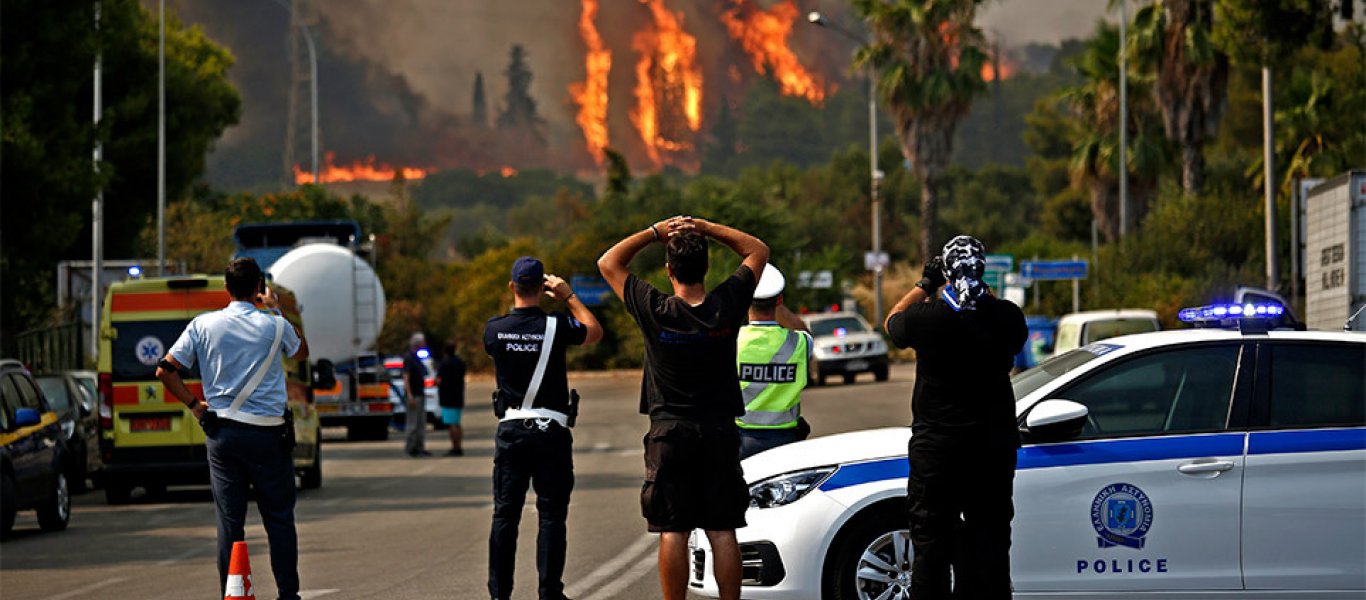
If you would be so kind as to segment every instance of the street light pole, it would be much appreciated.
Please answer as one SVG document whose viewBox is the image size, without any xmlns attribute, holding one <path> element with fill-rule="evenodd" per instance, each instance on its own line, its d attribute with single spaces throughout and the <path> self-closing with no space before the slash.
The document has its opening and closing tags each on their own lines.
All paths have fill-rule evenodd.
<svg viewBox="0 0 1366 600">
<path fill-rule="evenodd" d="M 1120 0 L 1121 13 L 1119 24 L 1120 47 L 1118 60 L 1119 68 L 1119 180 L 1119 235 L 1122 240 L 1127 235 L 1129 212 L 1127 154 L 1127 59 L 1126 44 L 1127 4 L 1126 0 Z"/>
<path fill-rule="evenodd" d="M 165 246 L 165 91 L 165 0 L 159 0 L 159 39 L 158 62 L 159 67 L 158 90 L 158 121 L 157 182 L 158 275 L 164 277 L 166 273 Z"/>
<path fill-rule="evenodd" d="M 873 272 L 874 322 L 881 323 L 883 314 L 883 296 L 882 285 L 884 265 L 881 260 L 882 252 L 880 206 L 880 183 L 883 175 L 879 168 L 878 150 L 876 84 L 876 74 L 871 64 L 867 67 L 868 87 L 869 135 L 870 173 L 870 212 L 872 239 L 872 256 L 871 267 Z M 819 11 L 813 11 L 808 14 L 808 23 L 834 31 L 862 45 L 869 41 L 830 23 Z"/>
<path fill-rule="evenodd" d="M 99 338 L 101 318 L 103 255 L 103 184 L 97 181 L 98 186 L 92 205 L 92 256 L 89 347 L 86 353 L 89 358 L 98 360 Z M 92 160 L 94 173 L 98 176 L 102 159 L 102 142 L 100 136 L 99 127 L 102 115 L 102 46 L 103 38 L 100 33 L 101 3 L 97 1 L 94 6 L 95 27 L 99 46 L 95 58 L 93 78 L 93 122 L 94 144 Z"/>
</svg>

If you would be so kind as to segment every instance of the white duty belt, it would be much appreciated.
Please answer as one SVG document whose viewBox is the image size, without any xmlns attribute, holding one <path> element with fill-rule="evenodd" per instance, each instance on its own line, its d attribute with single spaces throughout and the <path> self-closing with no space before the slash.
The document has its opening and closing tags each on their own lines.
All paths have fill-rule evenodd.
<svg viewBox="0 0 1366 600">
<path fill-rule="evenodd" d="M 543 428 L 548 425 L 550 421 L 554 421 L 568 429 L 568 416 L 560 412 L 542 408 L 534 408 L 534 403 L 540 388 L 549 360 L 552 349 L 557 326 L 557 319 L 552 315 L 547 315 L 545 330 L 542 340 L 537 364 L 520 406 L 515 408 L 509 407 L 501 421 L 536 419 Z"/>
<path fill-rule="evenodd" d="M 278 355 L 283 334 L 285 321 L 283 317 L 277 317 L 274 338 L 268 354 L 260 366 L 240 391 L 227 410 L 217 413 L 219 417 L 247 424 L 261 426 L 276 426 L 284 424 L 283 416 L 264 416 L 241 413 L 240 409 L 250 395 L 255 391 L 266 375 L 273 363 L 279 360 Z"/>
</svg>

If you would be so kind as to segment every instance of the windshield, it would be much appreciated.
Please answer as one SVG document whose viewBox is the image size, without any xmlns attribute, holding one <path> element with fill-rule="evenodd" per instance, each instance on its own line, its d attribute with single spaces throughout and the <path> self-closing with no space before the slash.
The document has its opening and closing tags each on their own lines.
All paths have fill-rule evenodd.
<svg viewBox="0 0 1366 600">
<path fill-rule="evenodd" d="M 1011 381 L 1015 397 L 1017 401 L 1061 376 L 1101 356 L 1106 351 L 1097 344 L 1068 352 L 1050 359 L 1033 368 L 1024 371 L 1013 377 Z"/>
<path fill-rule="evenodd" d="M 810 324 L 813 336 L 827 336 L 831 335 L 842 336 L 851 333 L 861 333 L 868 330 L 860 320 L 854 317 L 840 317 L 827 319 L 813 320 Z"/>
<path fill-rule="evenodd" d="M 57 412 L 63 413 L 69 410 L 71 406 L 71 402 L 64 383 L 60 377 L 41 377 L 36 380 L 43 393 L 52 409 Z"/>
<path fill-rule="evenodd" d="M 1135 319 L 1116 319 L 1095 321 L 1087 324 L 1085 328 L 1085 334 L 1086 342 L 1089 343 L 1120 336 L 1141 333 L 1153 332 L 1158 330 L 1157 324 L 1152 319 L 1139 318 Z"/>
</svg>

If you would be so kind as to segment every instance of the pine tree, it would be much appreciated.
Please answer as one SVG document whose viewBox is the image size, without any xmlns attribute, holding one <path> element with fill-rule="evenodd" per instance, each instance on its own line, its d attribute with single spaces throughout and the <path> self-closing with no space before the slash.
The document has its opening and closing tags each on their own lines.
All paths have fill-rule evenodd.
<svg viewBox="0 0 1366 600">
<path fill-rule="evenodd" d="M 488 126 L 487 107 L 482 72 L 477 71 L 474 83 L 472 115 L 472 120 L 476 127 L 481 129 Z"/>
<path fill-rule="evenodd" d="M 509 65 L 504 72 L 508 82 L 508 90 L 505 97 L 503 109 L 498 116 L 497 123 L 499 129 L 519 129 L 530 133 L 538 140 L 544 141 L 541 132 L 544 121 L 537 113 L 536 103 L 530 94 L 530 87 L 533 76 L 526 61 L 526 53 L 521 45 L 514 45 L 511 50 Z"/>
</svg>

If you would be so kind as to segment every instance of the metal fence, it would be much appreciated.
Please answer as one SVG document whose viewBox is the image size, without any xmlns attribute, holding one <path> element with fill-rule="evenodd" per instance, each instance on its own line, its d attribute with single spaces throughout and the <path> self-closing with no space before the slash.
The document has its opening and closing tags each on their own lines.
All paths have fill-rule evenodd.
<svg viewBox="0 0 1366 600">
<path fill-rule="evenodd" d="M 74 322 L 34 329 L 17 335 L 18 357 L 36 374 L 43 374 L 82 369 L 86 367 L 86 359 L 84 338 L 80 324 Z"/>
</svg>

